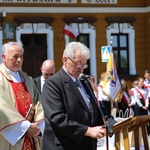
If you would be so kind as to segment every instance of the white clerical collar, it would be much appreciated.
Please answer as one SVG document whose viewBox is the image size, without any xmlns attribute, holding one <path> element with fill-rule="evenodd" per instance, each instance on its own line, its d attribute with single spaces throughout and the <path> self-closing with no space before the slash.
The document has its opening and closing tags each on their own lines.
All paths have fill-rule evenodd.
<svg viewBox="0 0 150 150">
<path fill-rule="evenodd" d="M 16 72 L 14 72 L 5 67 L 11 77 L 14 83 L 15 82 L 22 82 L 20 75 L 18 71 Z"/>
</svg>

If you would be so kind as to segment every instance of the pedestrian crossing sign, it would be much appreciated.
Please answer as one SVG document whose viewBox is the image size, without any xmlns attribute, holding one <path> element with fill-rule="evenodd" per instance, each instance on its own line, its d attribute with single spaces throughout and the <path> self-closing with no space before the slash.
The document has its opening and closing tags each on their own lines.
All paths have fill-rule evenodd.
<svg viewBox="0 0 150 150">
<path fill-rule="evenodd" d="M 102 46 L 101 48 L 101 52 L 102 62 L 108 62 L 111 50 L 111 46 Z"/>
</svg>

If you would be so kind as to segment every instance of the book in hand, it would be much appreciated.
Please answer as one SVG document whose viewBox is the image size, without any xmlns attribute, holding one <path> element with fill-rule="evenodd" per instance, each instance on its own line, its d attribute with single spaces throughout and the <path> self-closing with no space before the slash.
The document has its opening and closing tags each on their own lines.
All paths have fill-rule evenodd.
<svg viewBox="0 0 150 150">
<path fill-rule="evenodd" d="M 28 121 L 32 122 L 35 112 L 35 106 L 32 104 L 30 104 L 30 107 L 27 113 L 26 118 Z"/>
</svg>

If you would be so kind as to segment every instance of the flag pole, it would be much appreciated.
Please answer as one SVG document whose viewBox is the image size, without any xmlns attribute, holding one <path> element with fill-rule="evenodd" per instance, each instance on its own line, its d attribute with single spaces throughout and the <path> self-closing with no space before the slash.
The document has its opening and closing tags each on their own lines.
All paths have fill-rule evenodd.
<svg viewBox="0 0 150 150">
<path fill-rule="evenodd" d="M 108 128 L 106 126 L 106 150 L 109 150 L 109 141 L 108 137 L 109 135 Z M 112 41 L 113 37 L 111 35 L 110 40 L 110 48 L 111 48 L 110 52 L 111 54 L 113 50 L 112 49 Z M 106 64 L 107 67 L 108 63 L 108 61 Z M 111 108 L 112 106 L 112 101 L 111 103 Z"/>
</svg>

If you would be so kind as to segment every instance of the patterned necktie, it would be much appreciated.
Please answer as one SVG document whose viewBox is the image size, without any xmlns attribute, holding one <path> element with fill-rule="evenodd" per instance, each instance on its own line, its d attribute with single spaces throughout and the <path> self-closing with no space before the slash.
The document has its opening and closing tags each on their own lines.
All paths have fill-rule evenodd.
<svg viewBox="0 0 150 150">
<path fill-rule="evenodd" d="M 91 103 L 89 99 L 90 97 L 87 93 L 83 86 L 77 78 L 75 82 L 77 86 L 77 87 L 80 92 L 82 96 L 90 111 L 92 111 L 92 107 Z"/>
</svg>

